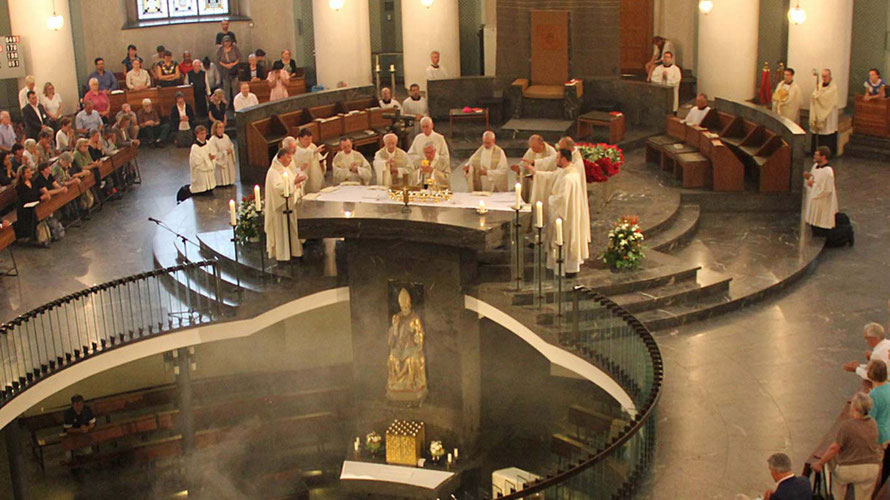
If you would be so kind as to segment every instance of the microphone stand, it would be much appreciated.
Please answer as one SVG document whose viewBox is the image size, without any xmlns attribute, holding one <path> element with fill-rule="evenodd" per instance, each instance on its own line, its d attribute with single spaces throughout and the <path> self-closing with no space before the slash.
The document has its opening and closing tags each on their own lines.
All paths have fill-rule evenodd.
<svg viewBox="0 0 890 500">
<path fill-rule="evenodd" d="M 188 254 L 188 244 L 191 243 L 200 249 L 200 246 L 193 242 L 184 235 L 176 231 L 162 221 L 149 216 L 148 220 L 177 237 L 182 242 L 183 248 L 183 257 L 186 263 L 191 263 Z M 183 315 L 193 321 L 197 311 L 191 305 L 191 281 L 189 273 L 185 271 L 186 281 L 186 293 L 188 298 L 186 306 L 187 311 L 172 311 L 168 312 L 168 316 L 177 318 L 181 321 Z"/>
</svg>

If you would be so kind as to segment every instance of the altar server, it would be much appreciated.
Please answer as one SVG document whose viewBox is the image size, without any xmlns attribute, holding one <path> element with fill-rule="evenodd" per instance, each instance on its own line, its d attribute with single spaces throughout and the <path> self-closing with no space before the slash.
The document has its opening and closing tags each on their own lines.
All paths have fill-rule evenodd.
<svg viewBox="0 0 890 500">
<path fill-rule="evenodd" d="M 348 181 L 360 183 L 362 185 L 369 185 L 371 177 L 371 166 L 364 156 L 353 148 L 352 140 L 345 137 L 340 140 L 340 148 L 333 160 L 333 176 L 335 185 Z"/>
<path fill-rule="evenodd" d="M 298 235 L 298 222 L 295 207 L 296 203 L 302 198 L 303 190 L 307 177 L 301 173 L 294 163 L 292 154 L 285 149 L 280 149 L 267 172 L 265 183 L 265 221 L 264 230 L 266 234 L 267 250 L 268 256 L 278 261 L 287 261 L 294 257 L 302 257 L 302 245 Z M 285 214 L 286 207 L 291 209 L 291 214 Z M 290 231 L 288 232 L 288 217 L 290 217 Z M 285 193 L 290 196 L 289 200 L 285 201 Z"/>
<path fill-rule="evenodd" d="M 426 179 L 432 178 L 439 188 L 450 188 L 450 181 L 451 171 L 450 164 L 444 157 L 439 154 L 435 145 L 433 142 L 428 142 L 422 147 L 423 156 L 414 161 L 418 172 L 419 182 L 422 185 Z"/>
<path fill-rule="evenodd" d="M 784 69 L 784 78 L 777 86 L 772 96 L 772 110 L 782 116 L 797 123 L 799 120 L 801 101 L 801 92 L 798 84 L 794 81 L 795 71 L 791 68 Z"/>
<path fill-rule="evenodd" d="M 380 108 L 385 109 L 399 109 L 403 106 L 396 100 L 392 99 L 391 90 L 387 87 L 383 87 L 381 90 L 381 94 L 378 103 Z"/>
<path fill-rule="evenodd" d="M 572 160 L 573 155 L 571 149 L 560 149 L 557 158 L 557 170 L 537 172 L 535 167 L 529 167 L 530 172 L 538 179 L 552 185 L 547 201 L 548 211 L 546 232 L 547 266 L 551 269 L 556 269 L 557 249 L 556 219 L 562 219 L 563 258 L 564 258 L 563 270 L 569 278 L 578 273 L 583 262 L 589 258 L 590 225 L 589 212 L 586 207 L 586 192 L 584 192 L 581 178 L 582 174 Z"/>
<path fill-rule="evenodd" d="M 195 141 L 191 147 L 189 159 L 191 182 L 189 188 L 192 194 L 196 194 L 210 191 L 216 187 L 214 156 L 211 152 L 206 140 L 207 136 L 207 129 L 203 126 L 198 126 L 195 130 Z"/>
<path fill-rule="evenodd" d="M 400 186 L 405 182 L 409 184 L 415 183 L 416 171 L 406 152 L 398 147 L 398 136 L 392 133 L 388 133 L 383 138 L 384 146 L 375 155 L 373 164 L 376 175 L 377 184 L 382 185 L 387 187 Z"/>
<path fill-rule="evenodd" d="M 813 156 L 814 164 L 810 172 L 804 172 L 806 194 L 805 221 L 810 225 L 814 235 L 819 236 L 827 236 L 830 230 L 835 227 L 835 215 L 838 211 L 838 204 L 835 186 L 835 179 L 833 169 L 828 162 L 832 152 L 825 146 L 819 146 Z"/>
<path fill-rule="evenodd" d="M 434 131 L 434 122 L 430 117 L 425 117 L 420 120 L 421 132 L 415 138 L 407 153 L 414 160 L 424 157 L 423 149 L 427 143 L 432 143 L 436 149 L 437 155 L 443 158 L 446 164 L 450 165 L 450 154 L 448 145 L 443 135 Z"/>
<path fill-rule="evenodd" d="M 809 118 L 810 130 L 813 134 L 814 149 L 820 146 L 828 146 L 833 155 L 837 150 L 838 112 L 838 88 L 832 77 L 831 71 L 826 68 L 821 72 L 821 82 L 812 93 Z"/>
<path fill-rule="evenodd" d="M 325 145 L 317 146 L 312 142 L 312 132 L 307 129 L 302 129 L 298 135 L 298 142 L 293 154 L 293 158 L 297 170 L 302 171 L 307 177 L 304 188 L 306 194 L 319 192 L 322 188 L 324 184 L 325 168 L 322 155 Z"/>
<path fill-rule="evenodd" d="M 433 51 L 430 56 L 431 64 L 426 69 L 425 73 L 427 81 L 447 79 L 450 77 L 446 68 L 440 64 L 440 55 L 439 51 Z"/>
<path fill-rule="evenodd" d="M 234 146 L 228 135 L 225 132 L 225 124 L 221 121 L 217 121 L 212 125 L 211 129 L 213 133 L 208 142 L 208 146 L 212 155 L 214 155 L 216 184 L 219 186 L 229 186 L 234 184 L 235 180 L 235 167 Z"/>
<path fill-rule="evenodd" d="M 674 96 L 673 103 L 673 111 L 676 113 L 679 103 L 679 87 L 682 77 L 681 69 L 673 63 L 673 52 L 663 52 L 663 64 L 654 68 L 649 79 L 650 82 L 666 85 L 673 87 L 673 92 Z"/>
<path fill-rule="evenodd" d="M 429 115 L 428 104 L 426 98 L 421 95 L 419 85 L 415 83 L 410 85 L 409 92 L 409 96 L 402 102 L 402 112 L 404 115 L 413 116 L 418 120 Z"/>
<path fill-rule="evenodd" d="M 703 121 L 710 111 L 710 107 L 708 105 L 707 95 L 701 92 L 696 98 L 696 106 L 692 107 L 684 120 L 685 125 L 700 126 Z"/>
<path fill-rule="evenodd" d="M 496 145 L 496 137 L 493 131 L 486 131 L 482 137 L 482 144 L 469 159 L 467 164 L 464 168 L 466 174 L 468 191 L 481 191 L 502 192 L 507 191 L 507 179 L 508 165 L 506 155 L 502 148 Z"/>
</svg>

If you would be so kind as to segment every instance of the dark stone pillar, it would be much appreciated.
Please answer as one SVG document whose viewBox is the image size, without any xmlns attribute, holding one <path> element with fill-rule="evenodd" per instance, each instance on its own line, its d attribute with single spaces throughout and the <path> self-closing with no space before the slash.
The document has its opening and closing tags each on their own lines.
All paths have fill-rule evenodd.
<svg viewBox="0 0 890 500">
<path fill-rule="evenodd" d="M 177 406 L 179 410 L 179 428 L 182 439 L 182 450 L 185 463 L 185 478 L 189 491 L 193 491 L 198 487 L 197 470 L 194 460 L 195 440 L 195 434 L 192 397 L 192 386 L 190 372 L 190 357 L 188 348 L 182 348 L 175 351 L 178 355 L 174 363 L 178 370 L 176 377 L 177 393 Z"/>
<path fill-rule="evenodd" d="M 12 497 L 16 500 L 26 500 L 30 498 L 23 452 L 21 444 L 22 442 L 21 430 L 18 421 L 14 420 L 4 428 L 4 436 L 7 450 L 12 489 Z"/>
</svg>

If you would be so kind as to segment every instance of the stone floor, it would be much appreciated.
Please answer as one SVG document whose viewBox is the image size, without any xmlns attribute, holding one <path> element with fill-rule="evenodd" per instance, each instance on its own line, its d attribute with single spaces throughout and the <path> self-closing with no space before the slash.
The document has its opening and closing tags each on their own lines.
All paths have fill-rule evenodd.
<svg viewBox="0 0 890 500">
<path fill-rule="evenodd" d="M 654 468 L 639 496 L 645 498 L 731 498 L 736 492 L 758 495 L 771 484 L 764 460 L 771 452 L 789 452 L 797 469 L 826 432 L 845 398 L 855 390 L 858 381 L 839 367 L 845 361 L 860 359 L 865 348 L 860 329 L 868 321 L 887 323 L 890 283 L 885 279 L 890 231 L 883 189 L 890 181 L 890 172 L 883 163 L 840 159 L 836 164 L 840 205 L 852 218 L 857 231 L 857 245 L 852 249 L 826 250 L 820 255 L 816 269 L 795 285 L 768 300 L 728 315 L 656 334 L 666 361 L 666 383 L 658 414 L 658 450 Z M 81 228 L 71 228 L 66 239 L 47 250 L 16 246 L 20 277 L 0 279 L 0 320 L 5 320 L 59 296 L 99 282 L 142 271 L 151 267 L 151 239 L 156 227 L 145 218 L 162 217 L 174 207 L 177 188 L 188 182 L 187 151 L 170 149 L 145 151 L 141 157 L 144 184 L 98 213 Z M 771 255 L 755 251 L 742 255 L 733 244 L 744 244 L 746 228 L 740 221 L 714 214 L 704 216 L 700 229 L 688 246 L 676 254 L 762 276 Z M 8 491 L 5 454 L 0 454 L 0 489 Z M 232 189 L 214 195 L 233 197 Z M 763 226 L 775 222 L 767 219 L 757 223 Z M 52 498 L 71 498 L 62 492 Z"/>
</svg>

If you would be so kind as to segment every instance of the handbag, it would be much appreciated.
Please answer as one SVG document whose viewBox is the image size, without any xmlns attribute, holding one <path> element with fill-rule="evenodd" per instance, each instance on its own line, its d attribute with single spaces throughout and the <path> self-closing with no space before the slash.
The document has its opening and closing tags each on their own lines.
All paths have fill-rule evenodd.
<svg viewBox="0 0 890 500">
<path fill-rule="evenodd" d="M 823 468 L 823 472 L 816 472 L 814 476 L 812 495 L 813 500 L 834 500 L 831 490 L 831 475 L 826 468 Z"/>
</svg>

